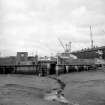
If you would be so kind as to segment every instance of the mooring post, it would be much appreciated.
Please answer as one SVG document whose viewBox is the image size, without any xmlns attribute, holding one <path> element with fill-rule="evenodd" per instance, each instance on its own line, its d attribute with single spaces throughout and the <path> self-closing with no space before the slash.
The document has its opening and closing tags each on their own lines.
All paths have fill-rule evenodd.
<svg viewBox="0 0 105 105">
<path fill-rule="evenodd" d="M 66 73 L 70 72 L 69 71 L 69 67 L 70 66 L 66 65 Z"/>
<path fill-rule="evenodd" d="M 60 75 L 59 74 L 59 65 L 57 63 L 56 68 L 56 76 Z"/>
<path fill-rule="evenodd" d="M 47 75 L 51 74 L 50 73 L 50 63 L 47 63 Z"/>
<path fill-rule="evenodd" d="M 4 75 L 6 70 L 4 69 L 6 69 L 4 65 L 3 68 L 3 73 Z"/>
<path fill-rule="evenodd" d="M 77 73 L 79 70 L 79 66 L 75 65 L 74 67 Z"/>
</svg>

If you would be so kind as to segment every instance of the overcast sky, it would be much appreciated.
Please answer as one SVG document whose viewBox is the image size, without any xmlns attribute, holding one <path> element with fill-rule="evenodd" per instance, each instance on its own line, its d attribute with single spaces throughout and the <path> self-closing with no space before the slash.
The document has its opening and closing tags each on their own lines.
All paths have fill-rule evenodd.
<svg viewBox="0 0 105 105">
<path fill-rule="evenodd" d="M 87 47 L 85 48 L 90 47 L 90 32 L 89 27 L 91 24 L 93 34 L 94 44 L 97 46 L 103 46 L 105 43 L 105 0 L 0 0 L 0 51 L 2 55 L 3 56 L 16 55 L 17 50 L 18 51 L 28 51 L 30 55 L 34 55 L 36 52 L 41 55 L 49 55 L 54 54 L 57 52 L 63 51 L 63 49 L 57 39 L 58 37 L 65 44 L 70 41 L 72 42 L 72 50 L 77 50 Z"/>
</svg>

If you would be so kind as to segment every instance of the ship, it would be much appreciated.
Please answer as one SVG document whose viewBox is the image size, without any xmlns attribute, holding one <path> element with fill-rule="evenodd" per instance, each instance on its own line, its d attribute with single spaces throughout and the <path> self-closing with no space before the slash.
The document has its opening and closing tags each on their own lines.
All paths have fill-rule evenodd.
<svg viewBox="0 0 105 105">
<path fill-rule="evenodd" d="M 105 59 L 105 46 L 100 46 L 102 47 L 95 47 L 88 49 L 86 49 L 82 50 L 84 49 L 77 51 L 75 51 L 71 52 L 71 53 L 81 59 L 93 59 L 97 58 L 101 59 Z"/>
<path fill-rule="evenodd" d="M 93 37 L 92 28 L 90 25 L 90 39 L 91 47 L 90 48 L 86 48 L 81 50 L 72 52 L 72 54 L 73 54 L 79 58 L 82 59 L 93 59 L 97 58 L 100 59 L 104 59 L 105 61 L 105 46 L 99 46 L 101 47 L 95 46 L 94 47 L 94 42 Z"/>
<path fill-rule="evenodd" d="M 94 47 L 93 43 L 92 34 L 90 35 L 91 37 L 91 47 L 86 49 L 87 48 L 77 51 L 71 51 L 71 42 L 67 43 L 66 43 L 65 47 L 63 43 L 59 38 L 58 41 L 59 41 L 61 45 L 64 50 L 65 51 L 59 54 L 58 55 L 58 64 L 72 65 L 77 66 L 83 66 L 94 65 L 98 65 L 96 64 L 100 65 L 105 64 L 105 46 L 98 47 Z M 91 31 L 91 26 L 90 29 Z"/>
</svg>

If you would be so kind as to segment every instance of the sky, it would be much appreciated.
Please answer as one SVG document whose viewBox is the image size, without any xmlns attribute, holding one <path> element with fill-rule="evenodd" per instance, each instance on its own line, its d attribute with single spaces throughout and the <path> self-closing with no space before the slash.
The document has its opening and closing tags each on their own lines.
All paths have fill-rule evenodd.
<svg viewBox="0 0 105 105">
<path fill-rule="evenodd" d="M 46 56 L 53 55 L 59 52 L 65 51 L 64 50 L 58 41 L 58 37 L 61 40 L 64 45 L 69 42 L 72 42 L 71 47 L 72 51 L 81 50 L 79 49 L 91 47 L 90 46 L 90 30 L 89 28 L 91 25 L 92 29 L 92 33 L 95 47 L 96 46 L 104 46 L 105 44 L 105 0 L 0 0 L 0 56 L 9 56 L 16 55 L 16 52 L 21 51 L 25 51 L 29 52 L 29 55 L 35 55 L 37 52 L 39 55 Z"/>
</svg>

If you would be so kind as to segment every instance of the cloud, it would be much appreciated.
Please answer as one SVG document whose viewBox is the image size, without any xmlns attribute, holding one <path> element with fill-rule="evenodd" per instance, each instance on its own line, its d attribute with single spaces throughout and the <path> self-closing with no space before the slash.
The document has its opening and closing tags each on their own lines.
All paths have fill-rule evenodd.
<svg viewBox="0 0 105 105">
<path fill-rule="evenodd" d="M 104 29 L 105 23 L 105 13 L 104 8 L 105 10 L 104 1 L 100 0 L 92 0 L 94 1 L 88 0 L 87 1 L 81 0 L 54 0 L 56 1 L 50 0 L 1 0 L 2 7 L 0 10 L 0 39 L 0 48 L 3 54 L 5 51 L 5 55 L 10 55 L 14 54 L 15 56 L 16 51 L 26 50 L 27 51 L 31 52 L 31 51 L 35 52 L 37 50 L 42 55 L 50 55 L 52 52 L 55 53 L 63 50 L 59 44 L 57 40 L 58 36 L 62 40 L 64 44 L 70 41 L 72 42 L 72 50 L 77 50 L 83 47 L 89 47 L 90 45 L 90 33 L 89 26 L 92 25 L 93 27 L 93 31 L 96 42 L 97 40 L 100 42 L 105 40 L 102 37 L 105 35 L 100 30 Z M 101 44 L 95 43 L 99 46 Z"/>
<path fill-rule="evenodd" d="M 85 6 L 80 6 L 82 7 L 77 8 L 74 10 L 72 12 L 73 17 L 78 17 L 76 18 L 83 16 L 85 14 L 86 14 L 87 11 Z"/>
<path fill-rule="evenodd" d="M 6 0 L 1 0 L 2 6 L 4 12 L 13 12 L 23 11 L 28 8 L 27 7 L 25 0 L 8 0 L 10 1 Z"/>
</svg>

